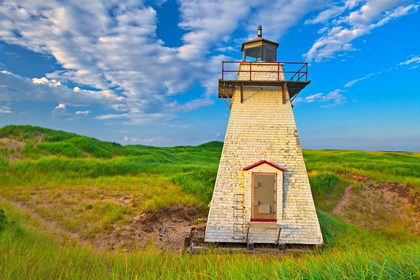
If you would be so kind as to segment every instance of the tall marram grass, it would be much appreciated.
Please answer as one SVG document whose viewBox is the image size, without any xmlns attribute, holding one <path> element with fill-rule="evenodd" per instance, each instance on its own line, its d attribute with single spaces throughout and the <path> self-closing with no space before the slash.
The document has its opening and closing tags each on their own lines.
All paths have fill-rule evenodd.
<svg viewBox="0 0 420 280">
<path fill-rule="evenodd" d="M 86 159 L 71 159 L 60 157 L 44 157 L 34 161 L 22 161 L 14 163 L 10 163 L 6 160 L 0 158 L 0 183 L 3 187 L 24 186 L 60 185 L 73 182 L 85 178 L 107 178 L 111 179 L 114 176 L 137 176 L 145 173 L 158 175 L 169 179 L 174 183 L 179 185 L 183 191 L 191 193 L 202 197 L 207 204 L 210 201 L 214 184 L 217 166 L 203 166 L 191 164 L 178 164 L 147 161 L 138 158 L 122 157 L 106 160 L 94 158 Z"/>
<path fill-rule="evenodd" d="M 354 174 L 368 177 L 378 181 L 398 182 L 399 183 L 410 184 L 416 187 L 420 190 L 420 153 L 400 152 L 372 152 L 337 150 L 304 150 L 304 156 L 307 169 L 311 171 L 315 170 L 321 172 L 332 172 L 336 174 Z"/>
<path fill-rule="evenodd" d="M 155 251 L 152 246 L 146 252 L 100 252 L 88 247 L 80 247 L 68 239 L 58 241 L 49 230 L 29 215 L 15 209 L 8 203 L 0 203 L 0 208 L 4 208 L 8 223 L 0 234 L 0 279 L 180 279 L 389 279 L 420 279 L 420 241 L 418 236 L 408 234 L 397 243 L 392 236 L 366 232 L 330 213 L 344 192 L 346 185 L 356 183 L 345 180 L 340 175 L 354 174 L 369 177 L 371 181 L 385 181 L 411 184 L 416 190 L 420 190 L 420 153 L 346 151 L 342 150 L 304 150 L 305 163 L 310 174 L 311 185 L 326 246 L 322 249 L 298 255 L 256 255 L 236 254 L 230 255 L 213 252 L 203 255 L 189 255 Z M 135 192 L 142 195 L 140 202 L 134 209 L 154 211 L 178 203 L 203 207 L 210 201 L 222 148 L 222 142 L 212 142 L 194 147 L 186 146 L 163 148 L 138 145 L 121 145 L 65 132 L 30 126 L 7 126 L 0 129 L 0 137 L 7 137 L 24 142 L 20 161 L 10 163 L 8 155 L 17 152 L 6 147 L 0 154 L 0 195 L 8 200 L 19 194 L 25 200 L 33 191 L 37 195 L 48 194 L 53 197 L 72 192 L 77 188 L 94 190 L 78 192 L 94 202 L 95 194 Z M 90 202 L 91 211 L 84 205 L 81 213 L 89 214 L 98 208 L 105 218 L 116 221 L 124 215 L 125 208 L 109 201 L 97 204 Z M 63 195 L 61 199 L 62 203 L 73 203 Z"/>
<path fill-rule="evenodd" d="M 332 173 L 319 173 L 314 176 L 310 176 L 309 178 L 313 196 L 315 201 L 315 206 L 320 209 L 327 212 L 331 211 L 340 199 L 344 193 L 346 185 L 350 183 L 349 182 L 336 175 Z"/>
<path fill-rule="evenodd" d="M 0 236 L 0 279 L 55 279 L 59 278 L 72 279 L 207 279 L 418 279 L 420 267 L 420 242 L 412 242 L 401 244 L 379 239 L 362 232 L 362 240 L 353 235 L 354 244 L 349 243 L 336 246 L 329 246 L 325 249 L 298 255 L 262 255 L 252 256 L 245 254 L 224 254 L 213 252 L 203 255 L 190 255 L 156 251 L 151 248 L 143 252 L 135 252 L 128 254 L 117 252 L 97 252 L 87 247 L 80 248 L 71 243 L 61 244 L 48 234 L 34 230 L 22 224 L 31 224 L 30 218 L 8 208 L 7 212 L 16 222 L 6 228 Z M 348 229 L 338 229 L 338 237 L 343 237 Z"/>
</svg>

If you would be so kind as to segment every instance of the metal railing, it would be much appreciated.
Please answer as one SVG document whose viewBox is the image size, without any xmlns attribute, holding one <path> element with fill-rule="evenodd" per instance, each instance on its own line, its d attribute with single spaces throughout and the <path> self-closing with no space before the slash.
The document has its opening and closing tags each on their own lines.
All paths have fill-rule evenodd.
<svg viewBox="0 0 420 280">
<path fill-rule="evenodd" d="M 226 80 L 225 79 L 226 74 L 231 73 L 237 73 L 238 76 L 240 72 L 241 73 L 249 73 L 249 81 L 252 81 L 252 73 L 277 73 L 277 81 L 280 81 L 284 75 L 286 81 L 308 81 L 308 62 L 273 62 L 251 61 L 222 61 L 222 80 Z M 254 66 L 254 69 L 258 70 L 252 70 L 252 65 L 270 65 L 277 66 L 277 70 L 260 70 Z M 297 70 L 289 70 L 285 71 L 284 68 L 286 66 L 296 67 Z M 231 69 L 224 64 L 229 65 L 237 65 L 237 69 Z M 243 70 L 238 67 L 244 65 L 249 66 L 249 69 Z M 286 74 L 291 77 L 288 79 L 286 79 Z"/>
</svg>

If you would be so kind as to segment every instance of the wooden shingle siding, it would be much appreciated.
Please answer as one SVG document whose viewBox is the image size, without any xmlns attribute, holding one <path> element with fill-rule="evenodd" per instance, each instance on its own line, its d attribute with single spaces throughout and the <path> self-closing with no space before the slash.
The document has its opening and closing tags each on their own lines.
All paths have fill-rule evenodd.
<svg viewBox="0 0 420 280">
<path fill-rule="evenodd" d="M 282 226 L 280 242 L 295 244 L 322 244 L 323 240 L 313 200 L 290 101 L 286 90 L 286 104 L 282 103 L 282 88 L 245 87 L 243 91 L 243 104 L 239 98 L 234 98 L 224 144 L 208 219 L 205 242 L 244 242 L 244 240 L 234 238 L 234 195 L 240 193 L 244 194 L 245 200 L 245 222 L 249 222 L 251 217 L 251 188 L 252 172 L 260 172 L 277 173 L 277 223 Z M 253 229 L 250 235 L 250 240 L 255 243 L 274 243 L 277 238 L 277 231 L 264 229 Z M 246 171 L 242 169 L 260 161 L 265 160 L 287 170 L 283 172 L 267 164 L 263 164 Z"/>
</svg>

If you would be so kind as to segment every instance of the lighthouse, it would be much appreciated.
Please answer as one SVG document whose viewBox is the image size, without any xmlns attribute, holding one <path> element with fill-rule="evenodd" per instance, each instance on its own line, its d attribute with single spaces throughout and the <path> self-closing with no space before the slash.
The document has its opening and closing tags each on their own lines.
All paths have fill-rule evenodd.
<svg viewBox="0 0 420 280">
<path fill-rule="evenodd" d="M 308 78 L 308 65 L 304 62 L 277 62 L 278 43 L 263 38 L 261 25 L 256 38 L 243 43 L 241 49 L 243 55 L 241 61 L 222 61 L 222 77 L 219 81 L 218 97 L 226 103 L 231 111 L 209 213 L 205 235 L 205 242 L 218 243 L 246 243 L 250 246 L 258 244 L 275 244 L 282 248 L 289 244 L 316 245 L 324 244 L 311 191 L 292 108 L 292 101 L 310 82 Z"/>
</svg>

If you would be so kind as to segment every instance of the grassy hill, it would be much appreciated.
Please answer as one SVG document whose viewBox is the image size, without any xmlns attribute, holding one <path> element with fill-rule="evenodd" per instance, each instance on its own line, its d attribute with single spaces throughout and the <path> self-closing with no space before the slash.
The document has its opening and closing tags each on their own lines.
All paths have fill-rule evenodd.
<svg viewBox="0 0 420 280">
<path fill-rule="evenodd" d="M 180 225 L 178 231 L 206 216 L 208 203 L 211 198 L 223 142 L 210 142 L 202 145 L 165 148 L 136 145 L 122 146 L 116 143 L 105 142 L 71 133 L 32 126 L 7 126 L 0 129 L 0 206 L 5 215 L 0 214 L 0 278 L 180 278 L 247 278 L 383 278 L 418 279 L 420 267 L 420 153 L 347 151 L 343 150 L 304 150 L 304 156 L 326 245 L 324 249 L 298 256 L 292 255 L 278 257 L 262 255 L 258 256 L 211 254 L 203 256 L 190 256 L 168 251 L 157 251 L 153 248 L 176 248 L 175 239 L 170 239 L 171 230 L 163 238 L 158 235 L 165 223 Z"/>
</svg>

